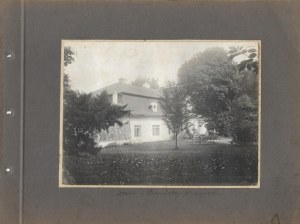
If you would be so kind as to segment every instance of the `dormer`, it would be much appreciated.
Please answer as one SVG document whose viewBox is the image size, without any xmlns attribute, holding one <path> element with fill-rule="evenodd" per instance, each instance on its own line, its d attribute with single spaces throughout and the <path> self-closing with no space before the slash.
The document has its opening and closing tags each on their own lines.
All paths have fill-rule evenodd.
<svg viewBox="0 0 300 224">
<path fill-rule="evenodd" d="M 112 104 L 117 105 L 118 103 L 118 95 L 117 91 L 114 91 L 112 95 Z"/>
<path fill-rule="evenodd" d="M 115 105 L 123 105 L 123 96 L 122 94 L 117 92 L 118 91 L 114 91 L 112 95 L 112 104 Z"/>
<path fill-rule="evenodd" d="M 153 112 L 157 112 L 158 108 L 158 104 L 156 102 L 152 102 L 149 107 Z"/>
</svg>

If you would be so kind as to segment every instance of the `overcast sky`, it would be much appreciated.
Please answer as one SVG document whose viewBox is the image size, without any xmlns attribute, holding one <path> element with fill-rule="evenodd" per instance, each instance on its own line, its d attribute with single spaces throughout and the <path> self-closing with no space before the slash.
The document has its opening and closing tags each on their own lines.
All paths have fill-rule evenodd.
<svg viewBox="0 0 300 224">
<path fill-rule="evenodd" d="M 125 78 L 130 82 L 139 76 L 150 78 L 156 78 L 159 82 L 160 86 L 163 86 L 167 80 L 176 80 L 178 70 L 183 63 L 191 58 L 195 54 L 204 50 L 210 47 L 223 47 L 227 50 L 229 46 L 252 46 L 257 49 L 258 46 L 256 41 L 218 41 L 129 41 L 73 41 L 64 41 L 62 47 L 66 46 L 70 46 L 75 53 L 74 57 L 75 61 L 71 64 L 65 67 L 65 72 L 69 75 L 72 89 L 87 92 L 94 91 L 117 82 L 119 78 Z"/>
</svg>

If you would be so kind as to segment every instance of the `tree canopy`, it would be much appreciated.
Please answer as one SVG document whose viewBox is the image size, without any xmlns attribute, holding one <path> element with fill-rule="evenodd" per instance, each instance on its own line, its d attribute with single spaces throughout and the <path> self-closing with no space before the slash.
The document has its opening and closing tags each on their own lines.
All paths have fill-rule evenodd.
<svg viewBox="0 0 300 224">
<path fill-rule="evenodd" d="M 258 115 L 258 78 L 257 71 L 255 67 L 254 59 L 254 52 L 250 52 L 249 56 L 254 60 L 248 60 L 245 67 L 234 62 L 233 58 L 240 54 L 239 52 L 233 52 L 232 49 L 228 52 L 222 48 L 210 48 L 197 54 L 187 62 L 183 64 L 178 73 L 179 82 L 185 90 L 185 94 L 188 99 L 194 113 L 201 116 L 206 123 L 209 130 L 215 129 L 222 135 L 229 135 L 234 136 L 236 141 L 253 141 L 257 140 L 257 131 L 258 125 L 257 121 Z M 243 52 L 242 48 L 237 48 Z M 251 66 L 248 66 L 251 62 Z"/>
<path fill-rule="evenodd" d="M 227 53 L 223 48 L 211 48 L 196 55 L 181 67 L 178 74 L 180 84 L 182 85 L 186 91 L 185 94 L 188 96 L 189 102 L 192 106 L 194 113 L 202 116 L 206 121 L 209 129 L 215 129 L 224 134 L 226 134 L 229 130 L 231 105 L 232 101 L 237 95 L 239 88 L 237 81 L 237 71 L 231 60 L 228 58 Z"/>
<path fill-rule="evenodd" d="M 171 130 L 175 137 L 176 145 L 176 149 L 177 147 L 177 140 L 178 134 L 186 128 L 189 123 L 189 112 L 185 97 L 183 93 L 183 86 L 179 85 L 174 82 L 169 82 L 162 90 L 162 97 L 160 103 L 160 105 L 163 111 L 163 119 L 169 129 L 170 130 Z"/>
<path fill-rule="evenodd" d="M 125 110 L 126 104 L 125 106 L 113 105 L 110 103 L 109 98 L 106 92 L 102 92 L 101 94 L 96 96 L 92 96 L 92 94 L 81 93 L 77 91 L 72 91 L 65 96 L 64 111 L 64 138 L 66 146 L 69 150 L 81 150 L 87 151 L 91 149 L 95 146 L 95 139 L 98 133 L 102 130 L 106 130 L 110 127 L 108 126 L 112 126 L 116 123 L 122 125 L 119 119 L 129 114 L 129 112 Z"/>
<path fill-rule="evenodd" d="M 122 106 L 118 105 L 112 105 L 108 95 L 105 91 L 98 95 L 94 96 L 90 94 L 72 90 L 68 74 L 64 74 L 64 109 L 63 132 L 64 150 L 70 153 L 77 153 L 81 151 L 89 152 L 93 151 L 95 144 L 95 140 L 99 131 L 103 130 L 107 130 L 108 128 L 116 123 L 122 125 L 119 119 L 129 114 L 129 111 L 125 110 L 127 105 Z M 67 66 L 71 64 L 74 60 L 72 48 L 66 47 L 64 53 L 64 65 Z"/>
</svg>

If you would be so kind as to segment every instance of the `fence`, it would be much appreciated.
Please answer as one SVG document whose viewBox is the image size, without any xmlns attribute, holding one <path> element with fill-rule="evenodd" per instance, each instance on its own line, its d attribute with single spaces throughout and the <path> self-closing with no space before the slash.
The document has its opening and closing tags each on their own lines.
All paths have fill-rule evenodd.
<svg viewBox="0 0 300 224">
<path fill-rule="evenodd" d="M 131 132 L 130 125 L 131 124 L 127 123 L 122 126 L 116 124 L 113 126 L 109 127 L 107 131 L 106 130 L 102 130 L 98 135 L 97 140 L 98 146 L 103 146 L 103 147 L 111 143 L 121 143 L 126 142 L 131 139 Z"/>
</svg>

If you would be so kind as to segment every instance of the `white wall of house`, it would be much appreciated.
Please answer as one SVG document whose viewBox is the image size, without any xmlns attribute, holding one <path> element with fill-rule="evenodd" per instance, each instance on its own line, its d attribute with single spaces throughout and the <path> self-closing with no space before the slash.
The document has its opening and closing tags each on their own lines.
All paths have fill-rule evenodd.
<svg viewBox="0 0 300 224">
<path fill-rule="evenodd" d="M 163 120 L 159 117 L 143 117 L 139 118 L 130 118 L 131 135 L 133 143 L 150 142 L 166 140 L 172 139 L 173 134 L 171 133 L 166 125 Z M 136 130 L 139 129 L 141 130 Z"/>
<path fill-rule="evenodd" d="M 125 139 L 102 141 L 99 139 L 96 140 L 98 146 L 104 147 L 110 144 L 114 143 L 120 145 L 127 143 L 134 143 L 153 142 L 173 139 L 173 133 L 169 131 L 168 127 L 163 120 L 159 117 L 141 117 L 137 118 L 132 116 L 131 118 L 124 118 L 120 120 L 126 124 L 130 131 L 130 132 L 126 133 L 129 135 L 128 139 Z M 207 130 L 204 124 L 198 122 L 198 119 L 190 119 L 190 125 L 189 129 L 191 133 L 197 132 L 199 134 L 206 134 Z"/>
</svg>

